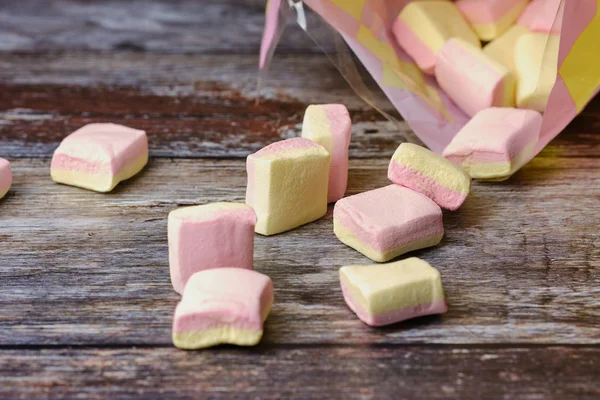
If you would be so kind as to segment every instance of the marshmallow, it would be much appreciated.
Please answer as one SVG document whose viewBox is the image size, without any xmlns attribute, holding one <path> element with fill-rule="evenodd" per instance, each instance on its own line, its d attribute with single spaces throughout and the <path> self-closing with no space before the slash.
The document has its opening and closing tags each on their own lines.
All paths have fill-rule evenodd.
<svg viewBox="0 0 600 400">
<path fill-rule="evenodd" d="M 391 185 L 342 199 L 336 203 L 334 210 L 334 233 L 341 242 L 351 247 L 373 260 L 379 262 L 386 262 L 400 255 L 414 250 L 437 245 L 443 237 L 442 211 L 438 205 L 427 197 L 408 188 L 397 185 Z"/>
<path fill-rule="evenodd" d="M 51 163 L 51 178 L 56 182 L 101 192 L 109 192 L 121 181 L 131 178 L 144 168 L 148 159 L 148 145 L 146 132 L 119 125 L 110 123 L 93 123 L 84 126 L 66 137 L 55 151 Z"/>
<path fill-rule="evenodd" d="M 459 167 L 446 159 L 422 147 L 409 143 L 402 143 L 397 149 L 392 157 L 388 170 L 388 177 L 392 182 L 409 188 L 425 195 L 437 203 L 440 207 L 451 210 L 455 210 L 459 208 L 467 197 L 470 191 L 471 179 L 469 175 Z"/>
<path fill-rule="evenodd" d="M 529 32 L 529 31 L 525 26 L 515 25 L 511 27 L 504 33 L 486 45 L 483 50 L 488 56 L 501 63 L 508 68 L 511 72 L 515 73 L 515 49 L 518 39 L 523 35 Z"/>
<path fill-rule="evenodd" d="M 6 159 L 0 158 L 0 199 L 2 199 L 8 192 L 11 186 L 12 182 L 12 172 L 10 164 Z"/>
<path fill-rule="evenodd" d="M 208 269 L 230 267 L 253 269 L 254 231 L 256 216 L 252 208 L 245 204 L 221 202 L 197 206 L 180 208 L 170 212 L 168 218 L 168 237 L 170 274 L 173 287 L 178 293 L 182 293 L 187 281 L 194 273 Z"/>
<path fill-rule="evenodd" d="M 222 344 L 233 344 L 241 346 L 250 346 L 258 344 L 263 335 L 263 323 L 270 311 L 273 301 L 273 286 L 270 278 L 255 271 L 237 268 L 221 268 L 201 271 L 192 275 L 185 288 L 182 299 L 176 307 L 172 331 L 172 339 L 175 346 L 182 349 L 197 349 Z"/>
<path fill-rule="evenodd" d="M 330 155 L 322 146 L 304 138 L 294 138 L 277 142 L 265 147 L 247 158 L 248 183 L 246 197 L 246 203 L 253 207 L 257 215 L 256 232 L 265 235 L 272 235 L 286 231 L 313 221 L 324 216 L 327 210 L 327 198 Z"/>
<path fill-rule="evenodd" d="M 560 39 L 560 35 L 550 35 L 539 33 L 528 33 L 521 36 L 516 43 L 515 52 L 515 71 L 517 78 L 516 101 L 517 107 L 536 110 L 540 112 L 544 112 L 549 98 L 557 77 L 557 68 Z"/>
<path fill-rule="evenodd" d="M 564 4 L 567 0 L 533 0 L 525 9 L 517 21 L 517 24 L 527 27 L 530 31 L 538 33 L 555 34 L 561 34 L 564 11 Z"/>
<path fill-rule="evenodd" d="M 334 202 L 344 197 L 347 186 L 348 170 L 348 151 L 351 135 L 351 120 L 347 109 L 344 105 L 338 104 L 328 104 L 324 105 L 310 105 L 305 112 L 302 128 L 302 137 L 309 139 L 325 148 L 330 154 L 331 158 L 329 174 L 328 199 L 328 203 Z"/>
<path fill-rule="evenodd" d="M 474 46 L 481 46 L 478 37 L 468 24 L 460 12 L 452 2 L 434 1 L 419 1 L 407 4 L 402 10 L 393 25 L 392 30 L 398 43 L 425 73 L 433 74 L 437 55 L 440 50 L 448 39 L 455 37 L 461 38 Z"/>
<path fill-rule="evenodd" d="M 542 123 L 542 115 L 535 111 L 510 108 L 489 108 L 475 115 L 456 135 L 443 152 L 443 156 L 464 169 L 472 178 L 501 180 L 507 178 L 529 161 L 533 155 Z"/>
<path fill-rule="evenodd" d="M 529 0 L 459 0 L 454 3 L 470 24 L 481 40 L 485 41 L 489 41 L 494 39 L 506 31 L 517 19 L 527 5 Z"/>
<path fill-rule="evenodd" d="M 370 326 L 382 326 L 425 315 L 446 313 L 447 309 L 441 278 L 439 271 L 423 260 L 414 257 L 392 263 L 361 266 L 343 266 L 339 271 L 342 290 L 345 301 L 351 310 L 356 313 L 359 319 Z"/>
<path fill-rule="evenodd" d="M 479 48 L 459 39 L 454 38 L 449 40 L 440 51 L 435 69 L 435 75 L 440 86 L 461 109 L 470 116 L 486 108 L 494 106 L 503 107 L 509 107 L 514 106 L 515 90 L 515 80 L 511 71 L 502 64 L 490 57 Z"/>
</svg>

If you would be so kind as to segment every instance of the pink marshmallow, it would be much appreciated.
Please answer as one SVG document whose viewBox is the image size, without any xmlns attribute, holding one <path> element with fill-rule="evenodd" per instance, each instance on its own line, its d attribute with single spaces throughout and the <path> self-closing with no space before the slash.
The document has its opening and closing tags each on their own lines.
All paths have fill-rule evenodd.
<svg viewBox="0 0 600 400">
<path fill-rule="evenodd" d="M 344 197 L 347 186 L 348 172 L 348 151 L 351 135 L 351 120 L 347 109 L 344 105 L 338 104 L 327 104 L 323 105 L 310 105 L 305 112 L 302 129 L 302 137 L 309 139 L 321 145 L 329 152 L 331 157 L 329 174 L 328 193 L 328 203 L 334 202 Z"/>
<path fill-rule="evenodd" d="M 460 130 L 443 152 L 443 156 L 464 169 L 472 178 L 483 179 L 503 179 L 508 177 L 530 160 L 534 152 L 542 122 L 542 117 L 539 112 L 531 110 L 511 108 L 489 108 L 478 113 Z"/>
<path fill-rule="evenodd" d="M 404 7 L 394 22 L 392 31 L 398 43 L 415 62 L 424 73 L 433 74 L 437 55 L 440 50 L 448 39 L 458 37 L 476 46 L 481 46 L 479 39 L 462 15 L 453 2 L 435 0 L 437 1 L 412 1 Z"/>
<path fill-rule="evenodd" d="M 334 208 L 334 231 L 339 240 L 375 261 L 385 262 L 407 252 L 431 246 L 438 244 L 443 236 L 442 212 L 439 206 L 429 198 L 408 188 L 397 185 L 391 185 L 341 199 Z"/>
<path fill-rule="evenodd" d="M 479 48 L 459 39 L 450 39 L 439 52 L 435 72 L 439 85 L 464 112 L 471 116 L 484 109 L 495 106 L 504 107 L 514 106 L 515 98 L 515 80 L 511 71 L 505 66 L 488 55 Z"/>
<path fill-rule="evenodd" d="M 206 205 L 180 208 L 170 212 L 168 219 L 168 233 L 169 257 L 171 281 L 175 290 L 181 294 L 189 278 L 196 272 L 215 268 L 232 267 L 253 269 L 254 229 L 256 222 L 256 216 L 252 208 L 244 204 L 234 203 L 212 203 Z"/>
<path fill-rule="evenodd" d="M 192 349 L 227 343 L 241 345 L 254 345 L 260 340 L 263 330 L 263 322 L 267 317 L 273 302 L 273 286 L 270 278 L 256 271 L 238 268 L 220 268 L 197 272 L 191 276 L 185 288 L 181 302 L 176 306 L 172 330 L 174 343 L 178 348 Z"/>
<path fill-rule="evenodd" d="M 489 41 L 494 39 L 506 31 L 517 19 L 527 4 L 529 0 L 459 0 L 455 2 L 456 6 L 477 33 L 482 40 Z"/>
<path fill-rule="evenodd" d="M 141 170 L 148 161 L 148 143 L 146 133 L 143 131 L 112 123 L 92 123 L 86 125 L 67 136 L 55 151 L 51 163 L 51 176 L 57 182 L 80 187 L 101 192 L 107 192 L 111 190 L 121 181 L 130 178 Z"/>
<path fill-rule="evenodd" d="M 527 27 L 531 32 L 553 34 L 561 34 L 564 11 L 564 4 L 566 0 L 533 0 L 526 8 L 518 19 L 517 24 Z"/>
<path fill-rule="evenodd" d="M 0 199 L 4 197 L 8 192 L 11 186 L 12 182 L 12 172 L 10 164 L 6 159 L 0 158 Z"/>
<path fill-rule="evenodd" d="M 471 182 L 470 176 L 459 167 L 439 155 L 434 153 L 429 150 L 411 143 L 402 143 L 395 152 L 390 162 L 388 170 L 388 178 L 395 183 L 409 188 L 425 195 L 437 203 L 440 207 L 451 210 L 456 210 L 463 204 L 470 192 Z"/>
</svg>

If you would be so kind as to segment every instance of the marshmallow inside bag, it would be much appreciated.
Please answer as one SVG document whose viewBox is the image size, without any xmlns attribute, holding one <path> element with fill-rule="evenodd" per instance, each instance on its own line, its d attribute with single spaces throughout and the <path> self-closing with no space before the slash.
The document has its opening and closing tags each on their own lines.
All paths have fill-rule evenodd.
<svg viewBox="0 0 600 400">
<path fill-rule="evenodd" d="M 182 349 L 197 349 L 222 344 L 232 344 L 242 346 L 252 346 L 258 344 L 263 334 L 263 323 L 266 319 L 273 303 L 273 286 L 270 277 L 252 270 L 236 268 L 220 268 L 197 272 L 189 279 L 180 302 L 176 308 L 173 322 L 172 339 L 175 346 Z"/>
<path fill-rule="evenodd" d="M 454 3 L 478 35 L 481 40 L 486 41 L 490 41 L 502 34 L 515 22 L 528 3 L 528 0 L 459 0 Z"/>
<path fill-rule="evenodd" d="M 392 28 L 393 33 L 398 43 L 425 73 L 433 74 L 438 53 L 448 40 L 455 37 L 460 38 L 474 46 L 481 47 L 479 39 L 453 2 L 439 1 L 412 1 L 404 7 L 395 21 Z"/>
<path fill-rule="evenodd" d="M 178 293 L 182 294 L 187 281 L 194 273 L 208 269 L 230 267 L 253 269 L 254 231 L 256 216 L 251 207 L 245 204 L 220 202 L 197 206 L 180 208 L 170 212 L 168 219 L 168 237 L 170 274 L 173 287 Z"/>
<path fill-rule="evenodd" d="M 345 301 L 351 310 L 356 313 L 359 319 L 370 326 L 382 326 L 420 316 L 445 313 L 447 310 L 440 272 L 424 260 L 414 257 L 392 263 L 362 266 L 345 266 L 340 269 L 340 280 Z"/>
<path fill-rule="evenodd" d="M 541 33 L 528 33 L 521 36 L 517 41 L 515 48 L 515 70 L 517 78 L 516 101 L 517 107 L 531 109 L 541 112 L 545 111 L 550 95 L 555 83 L 558 69 L 558 59 L 560 39 L 560 35 L 549 35 Z"/>
<path fill-rule="evenodd" d="M 246 198 L 246 203 L 253 208 L 257 216 L 255 231 L 263 235 L 272 235 L 287 231 L 318 219 L 324 216 L 327 210 L 327 201 L 330 155 L 324 147 L 306 138 L 293 138 L 274 143 L 247 157 L 247 168 L 248 180 Z"/>
<path fill-rule="evenodd" d="M 108 123 L 92 123 L 82 127 L 66 137 L 55 151 L 51 163 L 51 175 L 53 180 L 59 183 L 75 186 L 99 192 L 109 192 L 120 182 L 130 178 L 142 170 L 148 160 L 148 143 L 146 134 L 143 130 L 139 130 L 116 124 Z"/>
<path fill-rule="evenodd" d="M 348 172 L 348 152 L 351 136 L 351 120 L 347 108 L 341 104 L 325 104 L 323 105 L 310 105 L 305 112 L 302 128 L 302 137 L 313 141 L 321 145 L 329 152 L 331 157 L 329 174 L 328 195 L 328 203 L 334 202 L 344 197 L 347 186 Z"/>
<path fill-rule="evenodd" d="M 425 195 L 437 203 L 440 207 L 451 210 L 455 210 L 459 208 L 469 195 L 471 184 L 471 178 L 465 171 L 448 160 L 420 146 L 409 143 L 402 143 L 397 149 L 392 157 L 388 170 L 388 177 L 392 182 L 409 188 Z"/>
<path fill-rule="evenodd" d="M 525 27 L 520 25 L 515 25 L 511 27 L 504 33 L 486 45 L 483 50 L 487 55 L 506 66 L 511 71 L 515 74 L 515 49 L 518 39 L 523 35 L 530 31 Z"/>
<path fill-rule="evenodd" d="M 396 185 L 391 185 L 365 192 L 339 200 L 336 204 L 334 210 L 334 232 L 340 241 L 348 246 L 353 248 L 376 262 L 386 262 L 400 255 L 414 250 L 437 245 L 443 237 L 442 211 L 436 203 L 424 195 L 402 186 Z"/>
<path fill-rule="evenodd" d="M 567 0 L 532 0 L 518 19 L 517 24 L 527 27 L 531 31 L 536 33 L 557 34 L 561 34 L 564 12 L 564 5 Z"/>
<path fill-rule="evenodd" d="M 464 169 L 472 178 L 500 180 L 506 179 L 531 159 L 537 142 L 542 122 L 541 114 L 533 110 L 527 110 L 512 108 L 489 108 L 475 115 L 457 134 L 443 152 L 443 156 Z"/>
<path fill-rule="evenodd" d="M 461 39 L 454 38 L 447 41 L 439 53 L 435 70 L 435 74 L 439 85 L 454 102 L 466 113 L 471 116 L 486 108 L 493 107 L 514 107 L 515 95 L 515 81 L 513 73 L 505 66 L 489 56 L 479 48 Z"/>
<path fill-rule="evenodd" d="M 12 172 L 10 164 L 8 160 L 0 158 L 0 199 L 2 199 L 9 191 L 12 184 Z"/>
</svg>

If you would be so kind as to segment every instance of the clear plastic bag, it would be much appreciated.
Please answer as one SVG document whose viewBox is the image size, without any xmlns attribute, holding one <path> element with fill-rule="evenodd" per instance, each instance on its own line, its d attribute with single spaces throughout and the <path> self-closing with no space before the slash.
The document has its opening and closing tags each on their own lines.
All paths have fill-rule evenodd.
<svg viewBox="0 0 600 400">
<path fill-rule="evenodd" d="M 288 20 L 295 20 L 324 51 L 356 92 L 371 105 L 381 111 L 358 73 L 348 49 L 352 50 L 417 136 L 413 141 L 422 142 L 435 152 L 441 153 L 454 136 L 469 119 L 440 88 L 434 78 L 421 72 L 410 57 L 398 46 L 391 32 L 391 25 L 403 7 L 413 0 L 270 0 L 267 4 L 265 30 L 261 47 L 260 68 L 262 72 L 266 71 L 278 41 Z M 556 69 L 556 80 L 548 101 L 535 153 L 540 151 L 571 122 L 600 90 L 600 0 L 562 0 L 558 10 L 552 31 L 560 32 L 560 47 L 558 61 L 546 55 L 542 68 Z M 308 13 L 316 13 L 321 18 L 307 18 Z M 330 30 L 320 28 L 317 24 L 330 25 Z M 383 112 L 389 119 L 394 119 Z"/>
</svg>

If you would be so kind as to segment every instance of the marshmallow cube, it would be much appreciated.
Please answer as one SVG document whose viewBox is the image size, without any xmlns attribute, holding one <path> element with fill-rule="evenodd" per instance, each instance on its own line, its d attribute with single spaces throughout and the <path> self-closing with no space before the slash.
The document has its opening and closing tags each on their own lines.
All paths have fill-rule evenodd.
<svg viewBox="0 0 600 400">
<path fill-rule="evenodd" d="M 442 211 L 438 205 L 427 197 L 408 188 L 397 185 L 390 185 L 385 187 L 369 191 L 342 199 L 336 203 L 334 210 L 334 233 L 341 242 L 353 248 L 376 262 L 386 262 L 400 255 L 414 250 L 437 245 L 443 237 Z"/>
<path fill-rule="evenodd" d="M 310 140 L 323 146 L 330 154 L 331 158 L 329 174 L 328 197 L 328 203 L 334 202 L 344 197 L 347 186 L 348 172 L 348 151 L 351 135 L 351 120 L 347 109 L 344 105 L 338 104 L 327 104 L 323 105 L 310 105 L 305 112 L 302 128 L 302 137 Z"/>
<path fill-rule="evenodd" d="M 351 310 L 356 313 L 359 319 L 370 326 L 382 326 L 425 315 L 446 313 L 447 309 L 441 278 L 439 271 L 423 260 L 414 257 L 392 263 L 361 266 L 344 266 L 339 271 L 342 290 L 345 301 Z"/>
<path fill-rule="evenodd" d="M 175 346 L 182 349 L 198 349 L 223 344 L 232 344 L 242 346 L 250 346 L 258 344 L 263 335 L 263 323 L 270 311 L 273 301 L 273 286 L 270 277 L 254 271 L 237 268 L 221 268 L 196 272 L 190 279 L 184 290 L 182 299 L 176 308 L 172 328 L 172 339 Z"/>
<path fill-rule="evenodd" d="M 148 159 L 148 143 L 146 133 L 142 130 L 138 130 L 120 125 L 109 123 L 93 123 L 84 126 L 66 137 L 55 151 L 51 163 L 51 177 L 56 182 L 79 187 L 100 192 L 109 192 L 120 182 L 130 178 L 143 169 Z"/>
<path fill-rule="evenodd" d="M 529 161 L 533 155 L 542 123 L 542 115 L 535 111 L 510 108 L 489 108 L 475 115 L 457 134 L 443 152 L 443 156 L 464 169 L 472 178 L 501 180 L 507 178 Z"/>
<path fill-rule="evenodd" d="M 454 38 L 449 40 L 439 52 L 435 72 L 437 80 L 440 86 L 461 109 L 470 116 L 488 107 L 514 107 L 515 91 L 515 80 L 511 71 L 502 64 L 491 58 L 479 48 L 459 39 Z"/>
<path fill-rule="evenodd" d="M 287 231 L 318 219 L 325 215 L 327 208 L 327 199 L 330 156 L 326 149 L 320 145 L 304 138 L 292 138 L 272 144 L 247 157 L 247 167 L 248 181 L 246 197 L 246 203 L 253 207 L 257 216 L 255 231 L 263 235 L 272 235 Z"/>
<path fill-rule="evenodd" d="M 455 2 L 456 6 L 470 24 L 481 40 L 486 41 L 491 41 L 506 31 L 518 18 L 521 13 L 527 5 L 529 0 L 459 0 Z"/>
<path fill-rule="evenodd" d="M 523 35 L 530 31 L 525 27 L 520 25 L 515 25 L 511 27 L 504 33 L 486 45 L 483 50 L 488 56 L 501 63 L 508 68 L 511 72 L 515 73 L 515 50 L 518 39 Z"/>
<path fill-rule="evenodd" d="M 397 149 L 392 157 L 388 170 L 388 178 L 396 184 L 407 187 L 428 197 L 437 203 L 440 207 L 450 210 L 457 210 L 465 200 L 470 192 L 471 182 L 470 176 L 462 169 L 446 159 L 420 146 L 409 143 L 402 143 Z"/>
<path fill-rule="evenodd" d="M 528 33 L 521 36 L 518 40 L 515 47 L 515 72 L 517 77 L 516 100 L 517 107 L 531 109 L 541 112 L 545 111 L 550 95 L 556 80 L 558 68 L 558 59 L 560 39 L 560 35 L 549 35 L 541 33 Z"/>
<path fill-rule="evenodd" d="M 203 270 L 227 267 L 233 267 L 249 269 L 253 268 L 254 231 L 256 216 L 252 208 L 244 204 L 223 202 L 189 207 L 179 208 L 169 213 L 168 222 L 168 236 L 170 275 L 174 289 L 181 294 L 189 278 L 195 273 Z"/>
<path fill-rule="evenodd" d="M 425 73 L 433 74 L 437 55 L 447 40 L 456 37 L 461 38 L 475 47 L 481 47 L 479 39 L 462 15 L 453 2 L 437 1 L 412 1 L 404 7 L 395 21 L 392 28 L 393 33 L 398 43 Z"/>
<path fill-rule="evenodd" d="M 10 164 L 6 159 L 0 158 L 0 199 L 2 199 L 8 192 L 11 186 L 12 182 L 12 172 Z"/>
</svg>

